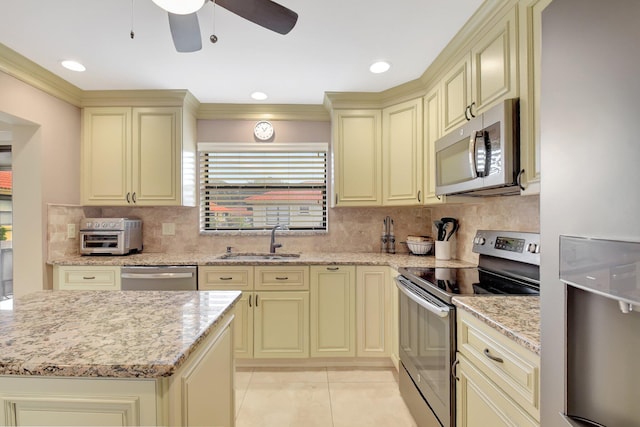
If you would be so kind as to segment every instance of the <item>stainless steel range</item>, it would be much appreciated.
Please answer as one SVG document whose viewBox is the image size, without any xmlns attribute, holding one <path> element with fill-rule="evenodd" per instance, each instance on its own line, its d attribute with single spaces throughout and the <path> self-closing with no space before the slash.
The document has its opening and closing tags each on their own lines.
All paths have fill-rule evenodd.
<svg viewBox="0 0 640 427">
<path fill-rule="evenodd" d="M 473 242 L 473 251 L 480 254 L 478 268 L 400 268 L 400 275 L 395 279 L 400 292 L 400 391 L 419 427 L 455 427 L 455 383 L 452 372 L 456 349 L 456 321 L 455 308 L 452 302 L 453 296 L 530 295 L 539 295 L 540 236 L 536 233 L 482 230 L 477 232 Z"/>
</svg>

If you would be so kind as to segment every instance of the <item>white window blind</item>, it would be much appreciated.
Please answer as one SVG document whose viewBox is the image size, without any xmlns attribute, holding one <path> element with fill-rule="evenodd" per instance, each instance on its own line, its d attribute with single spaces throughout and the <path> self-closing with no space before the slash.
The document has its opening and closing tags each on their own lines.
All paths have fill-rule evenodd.
<svg viewBox="0 0 640 427">
<path fill-rule="evenodd" d="M 327 143 L 276 144 L 202 143 L 197 145 L 199 150 L 201 231 L 267 230 L 278 224 L 287 226 L 291 230 L 327 230 Z"/>
</svg>

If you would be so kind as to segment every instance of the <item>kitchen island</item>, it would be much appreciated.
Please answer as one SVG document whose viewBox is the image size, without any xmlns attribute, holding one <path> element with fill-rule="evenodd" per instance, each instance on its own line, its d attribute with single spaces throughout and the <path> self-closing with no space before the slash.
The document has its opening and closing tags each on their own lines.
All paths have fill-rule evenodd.
<svg viewBox="0 0 640 427">
<path fill-rule="evenodd" d="M 236 291 L 165 292 L 105 291 L 43 291 L 16 298 L 11 309 L 0 311 L 0 425 L 206 425 L 231 426 L 234 418 L 232 335 L 233 307 L 241 293 Z"/>
</svg>

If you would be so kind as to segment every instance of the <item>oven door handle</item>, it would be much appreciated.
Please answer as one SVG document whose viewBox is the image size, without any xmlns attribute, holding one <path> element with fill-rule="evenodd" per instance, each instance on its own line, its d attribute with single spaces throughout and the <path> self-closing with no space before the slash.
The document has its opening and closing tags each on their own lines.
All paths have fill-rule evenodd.
<svg viewBox="0 0 640 427">
<path fill-rule="evenodd" d="M 401 279 L 395 277 L 396 285 L 400 291 L 413 301 L 423 308 L 429 311 L 439 317 L 444 318 L 448 316 L 450 312 L 450 307 L 446 306 L 438 306 L 423 298 L 413 292 L 406 287 Z"/>
</svg>

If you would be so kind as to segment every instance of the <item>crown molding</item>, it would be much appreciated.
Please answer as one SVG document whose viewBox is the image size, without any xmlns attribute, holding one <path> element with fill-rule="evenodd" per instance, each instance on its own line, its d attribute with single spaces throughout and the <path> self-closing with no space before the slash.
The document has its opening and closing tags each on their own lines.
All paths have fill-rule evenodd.
<svg viewBox="0 0 640 427">
<path fill-rule="evenodd" d="M 84 91 L 80 107 L 130 106 L 133 107 L 166 106 L 183 106 L 186 104 L 192 109 L 197 110 L 200 104 L 194 96 L 187 90 L 105 90 L 101 91 Z"/>
<path fill-rule="evenodd" d="M 0 43 L 0 71 L 5 73 L 46 93 L 58 98 L 75 106 L 80 106 L 83 93 L 81 89 L 70 83 L 16 52 L 5 45 Z"/>
<path fill-rule="evenodd" d="M 225 119 L 234 120 L 257 120 L 264 119 L 298 121 L 330 121 L 330 117 L 329 113 L 322 105 L 302 104 L 201 104 L 197 114 L 197 119 L 221 120 Z"/>
</svg>

